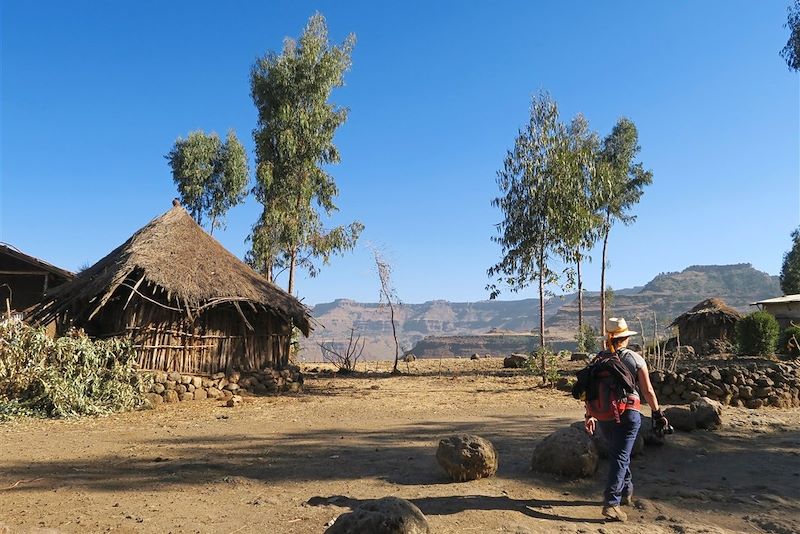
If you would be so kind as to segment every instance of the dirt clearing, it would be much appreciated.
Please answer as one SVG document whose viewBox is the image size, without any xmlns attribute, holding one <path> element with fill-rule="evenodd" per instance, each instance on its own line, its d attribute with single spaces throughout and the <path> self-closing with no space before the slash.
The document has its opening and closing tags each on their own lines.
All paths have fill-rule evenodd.
<svg viewBox="0 0 800 534">
<path fill-rule="evenodd" d="M 429 519 L 433 533 L 478 532 L 640 532 L 645 533 L 800 532 L 800 410 L 726 408 L 722 431 L 674 434 L 664 448 L 650 449 L 633 463 L 637 503 L 627 524 L 604 523 L 599 514 L 605 464 L 594 478 L 573 483 L 531 473 L 529 463 L 534 446 L 548 433 L 582 418 L 583 407 L 563 392 L 537 388 L 538 380 L 526 374 L 501 370 L 501 359 L 477 360 L 419 360 L 410 365 L 411 375 L 391 377 L 378 373 L 345 378 L 322 375 L 306 378 L 306 392 L 298 396 L 249 397 L 241 407 L 227 408 L 220 402 L 202 401 L 165 405 L 155 410 L 76 420 L 22 420 L 0 425 L 0 531 L 117 532 L 320 533 L 331 520 L 361 501 L 392 495 L 413 501 Z M 439 438 L 455 432 L 476 433 L 493 441 L 501 462 L 496 477 L 467 483 L 450 483 L 434 459 Z"/>
</svg>

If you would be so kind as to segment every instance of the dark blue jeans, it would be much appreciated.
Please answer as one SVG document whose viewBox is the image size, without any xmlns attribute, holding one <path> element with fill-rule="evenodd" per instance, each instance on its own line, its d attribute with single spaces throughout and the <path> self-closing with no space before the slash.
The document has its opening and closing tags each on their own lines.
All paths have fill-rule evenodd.
<svg viewBox="0 0 800 534">
<path fill-rule="evenodd" d="M 639 412 L 629 408 L 621 414 L 619 424 L 614 421 L 600 421 L 599 426 L 609 446 L 609 470 L 608 479 L 604 495 L 604 501 L 606 506 L 619 506 L 622 495 L 630 495 L 634 492 L 630 468 L 631 452 L 641 425 L 641 417 Z"/>
</svg>

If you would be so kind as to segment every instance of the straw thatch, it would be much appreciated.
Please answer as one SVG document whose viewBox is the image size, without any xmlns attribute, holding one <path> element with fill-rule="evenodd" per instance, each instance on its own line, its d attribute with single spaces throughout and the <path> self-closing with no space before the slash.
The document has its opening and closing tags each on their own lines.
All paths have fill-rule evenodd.
<svg viewBox="0 0 800 534">
<path fill-rule="evenodd" d="M 721 298 L 710 298 L 701 302 L 688 311 L 678 317 L 671 323 L 670 327 L 677 326 L 679 331 L 681 345 L 691 345 L 698 354 L 709 352 L 714 346 L 719 346 L 719 342 L 732 342 L 735 338 L 735 325 L 742 318 L 742 314 L 735 309 L 727 305 Z"/>
<path fill-rule="evenodd" d="M 232 368 L 243 369 L 286 365 L 292 324 L 308 335 L 311 329 L 309 311 L 297 299 L 270 283 L 229 252 L 198 225 L 181 206 L 176 205 L 166 213 L 150 222 L 119 247 L 82 273 L 73 281 L 49 292 L 30 317 L 34 323 L 45 323 L 56 317 L 62 324 L 84 328 L 89 335 L 100 337 L 131 335 L 136 344 L 141 366 L 147 368 L 209 373 Z"/>
</svg>

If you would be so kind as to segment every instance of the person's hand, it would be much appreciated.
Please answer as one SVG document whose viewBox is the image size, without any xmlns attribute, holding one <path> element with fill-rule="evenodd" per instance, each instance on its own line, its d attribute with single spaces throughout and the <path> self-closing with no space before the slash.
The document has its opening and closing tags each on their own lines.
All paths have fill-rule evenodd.
<svg viewBox="0 0 800 534">
<path fill-rule="evenodd" d="M 595 431 L 596 427 L 596 422 L 597 420 L 593 417 L 589 417 L 585 419 L 585 430 L 589 435 L 593 435 Z"/>
</svg>

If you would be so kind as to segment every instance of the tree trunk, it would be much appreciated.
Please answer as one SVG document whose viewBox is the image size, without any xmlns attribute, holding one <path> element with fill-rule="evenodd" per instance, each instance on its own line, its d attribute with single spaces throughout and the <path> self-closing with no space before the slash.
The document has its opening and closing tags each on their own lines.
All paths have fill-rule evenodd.
<svg viewBox="0 0 800 534">
<path fill-rule="evenodd" d="M 582 335 L 583 325 L 583 307 L 582 286 L 581 263 L 581 258 L 579 253 L 577 256 L 577 279 L 578 301 L 578 331 L 580 335 Z"/>
<path fill-rule="evenodd" d="M 212 216 L 210 232 L 210 235 L 214 236 L 213 235 L 213 234 L 215 226 L 216 216 Z"/>
<path fill-rule="evenodd" d="M 294 247 L 291 252 L 290 256 L 289 275 L 288 288 L 288 292 L 290 295 L 294 295 L 295 277 L 295 270 L 297 253 L 297 249 L 298 248 Z"/>
<path fill-rule="evenodd" d="M 399 349 L 399 344 L 397 338 L 395 321 L 393 304 L 390 299 L 389 302 L 390 312 L 393 335 L 395 343 L 395 356 L 394 365 L 392 373 L 396 374 L 398 373 Z"/>
<path fill-rule="evenodd" d="M 544 264 L 543 255 L 540 251 L 539 260 L 539 309 L 540 315 L 539 320 L 540 342 L 540 347 L 544 348 L 545 344 L 544 323 L 544 283 L 543 279 L 544 271 Z"/>
<path fill-rule="evenodd" d="M 264 274 L 268 282 L 272 283 L 274 282 L 273 278 L 272 263 L 271 259 L 265 259 L 264 262 Z"/>
<path fill-rule="evenodd" d="M 605 339 L 606 332 L 606 319 L 605 296 L 606 298 L 605 289 L 605 276 L 606 266 L 607 250 L 608 238 L 610 231 L 607 225 L 604 234 L 602 254 L 601 275 L 600 301 L 601 321 L 601 331 Z"/>
</svg>

